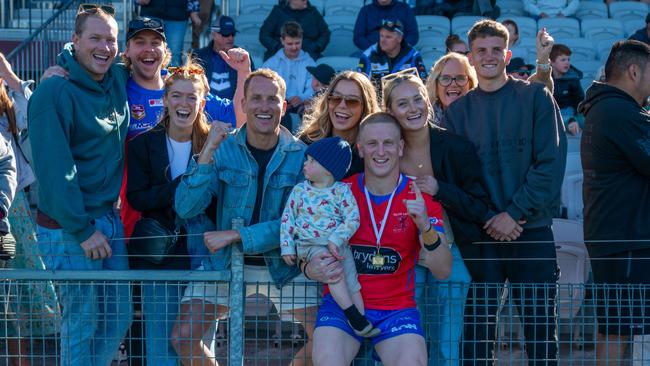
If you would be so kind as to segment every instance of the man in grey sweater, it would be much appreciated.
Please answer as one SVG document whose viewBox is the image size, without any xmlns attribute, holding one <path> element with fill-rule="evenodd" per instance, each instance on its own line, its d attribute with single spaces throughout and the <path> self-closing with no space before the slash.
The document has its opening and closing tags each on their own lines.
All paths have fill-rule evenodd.
<svg viewBox="0 0 650 366">
<path fill-rule="evenodd" d="M 494 209 L 484 226 L 490 244 L 480 245 L 481 258 L 466 258 L 474 283 L 490 285 L 478 285 L 466 308 L 465 365 L 486 365 L 492 362 L 492 346 L 494 334 L 494 318 L 498 309 L 500 284 L 509 279 L 512 299 L 523 308 L 522 321 L 525 326 L 526 348 L 530 365 L 557 365 L 557 356 L 555 306 L 555 284 L 557 280 L 557 270 L 551 225 L 553 216 L 559 211 L 560 191 L 566 160 L 566 139 L 559 111 L 550 93 L 540 84 L 517 80 L 507 77 L 505 68 L 511 56 L 508 46 L 508 30 L 502 25 L 488 19 L 475 23 L 468 35 L 470 46 L 469 58 L 477 73 L 479 86 L 451 105 L 446 113 L 447 128 L 471 141 L 476 147 L 482 166 L 482 171 Z M 540 284 L 533 288 L 521 286 L 529 283 Z"/>
</svg>

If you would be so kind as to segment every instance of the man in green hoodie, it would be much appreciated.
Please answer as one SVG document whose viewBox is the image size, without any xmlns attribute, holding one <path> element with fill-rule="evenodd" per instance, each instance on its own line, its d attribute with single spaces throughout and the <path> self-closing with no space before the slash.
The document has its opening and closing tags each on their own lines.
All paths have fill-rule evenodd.
<svg viewBox="0 0 650 366">
<path fill-rule="evenodd" d="M 39 244 L 48 269 L 71 270 L 124 270 L 128 268 L 122 223 L 112 207 L 119 193 L 123 173 L 124 145 L 129 119 L 126 90 L 127 70 L 112 63 L 117 53 L 118 25 L 114 18 L 114 9 L 106 5 L 82 4 L 77 14 L 72 42 L 58 55 L 58 64 L 69 72 L 69 78 L 50 78 L 42 82 L 30 99 L 28 110 L 29 127 L 33 149 L 34 170 L 40 183 L 37 219 Z M 95 285 L 83 283 L 60 287 L 60 300 L 64 308 L 61 330 L 61 365 L 105 365 L 110 362 L 132 319 L 129 284 L 109 284 Z"/>
</svg>

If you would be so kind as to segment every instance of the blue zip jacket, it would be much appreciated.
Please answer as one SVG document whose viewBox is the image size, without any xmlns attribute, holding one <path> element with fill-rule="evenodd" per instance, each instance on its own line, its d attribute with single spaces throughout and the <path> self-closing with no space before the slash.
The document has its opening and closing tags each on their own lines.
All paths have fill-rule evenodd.
<svg viewBox="0 0 650 366">
<path fill-rule="evenodd" d="M 258 165 L 246 145 L 246 124 L 229 136 L 214 153 L 214 164 L 198 164 L 193 158 L 177 189 L 175 197 L 175 209 L 179 217 L 184 218 L 192 217 L 203 212 L 210 202 L 212 196 L 217 196 L 216 231 L 230 230 L 232 218 L 239 217 L 244 218 L 246 226 L 239 230 L 244 254 L 263 254 L 270 273 L 277 287 L 280 288 L 300 273 L 298 266 L 287 266 L 281 258 L 280 247 L 280 220 L 287 198 L 295 185 L 304 180 L 302 169 L 306 146 L 282 127 L 277 147 L 266 169 L 260 214 L 259 223 L 249 226 L 256 199 Z M 204 267 L 209 270 L 222 270 L 229 267 L 231 248 L 229 246 L 214 254 L 209 261 L 204 261 Z"/>
<path fill-rule="evenodd" d="M 394 0 L 387 6 L 380 6 L 376 0 L 371 3 L 361 8 L 355 23 L 353 40 L 355 45 L 361 50 L 365 50 L 379 41 L 379 30 L 384 19 L 391 17 L 395 17 L 400 20 L 404 26 L 404 38 L 409 45 L 417 45 L 419 38 L 419 34 L 415 14 L 408 4 L 400 1 Z"/>
</svg>

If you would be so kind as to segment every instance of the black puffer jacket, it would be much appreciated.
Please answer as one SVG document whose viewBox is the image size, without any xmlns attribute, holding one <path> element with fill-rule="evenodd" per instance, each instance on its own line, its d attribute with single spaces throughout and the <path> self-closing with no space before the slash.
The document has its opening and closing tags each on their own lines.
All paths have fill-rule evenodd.
<svg viewBox="0 0 650 366">
<path fill-rule="evenodd" d="M 558 78 L 553 78 L 554 82 L 554 90 L 553 95 L 560 108 L 572 107 L 576 112 L 579 104 L 584 99 L 585 94 L 580 82 L 583 77 L 583 73 L 573 66 L 571 66 L 567 73 Z"/>
<path fill-rule="evenodd" d="M 587 247 L 591 257 L 602 257 L 610 254 L 640 249 L 650 248 L 650 115 L 628 94 L 622 90 L 606 84 L 596 82 L 588 89 L 586 98 L 579 108 L 579 112 L 585 115 L 585 126 L 581 142 L 581 158 L 584 177 L 583 186 L 584 218 L 584 238 L 589 241 L 594 240 L 611 240 L 611 242 L 593 244 L 588 242 Z M 641 242 L 621 242 L 617 240 L 646 240 Z"/>
<path fill-rule="evenodd" d="M 323 17 L 317 9 L 309 4 L 306 9 L 298 10 L 291 9 L 288 4 L 274 6 L 270 14 L 265 20 L 260 30 L 259 40 L 267 50 L 264 56 L 265 60 L 271 57 L 282 47 L 280 39 L 280 31 L 283 24 L 288 21 L 296 21 L 301 25 L 304 34 L 303 38 L 302 49 L 310 55 L 315 60 L 321 57 L 322 53 L 330 42 L 330 31 Z"/>
</svg>

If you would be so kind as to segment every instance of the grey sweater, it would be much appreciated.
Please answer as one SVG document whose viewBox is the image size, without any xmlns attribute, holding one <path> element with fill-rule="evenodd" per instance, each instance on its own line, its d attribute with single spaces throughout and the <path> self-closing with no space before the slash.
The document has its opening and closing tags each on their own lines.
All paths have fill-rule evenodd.
<svg viewBox="0 0 650 366">
<path fill-rule="evenodd" d="M 449 130 L 466 138 L 474 144 L 477 150 L 490 197 L 498 212 L 507 212 L 514 220 L 526 220 L 525 228 L 534 228 L 550 225 L 554 216 L 559 210 L 561 186 L 565 169 L 567 143 L 559 110 L 550 93 L 540 84 L 510 79 L 499 91 L 486 92 L 478 88 L 471 91 L 464 97 L 451 104 L 447 111 L 445 126 Z"/>
</svg>

